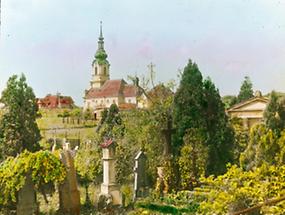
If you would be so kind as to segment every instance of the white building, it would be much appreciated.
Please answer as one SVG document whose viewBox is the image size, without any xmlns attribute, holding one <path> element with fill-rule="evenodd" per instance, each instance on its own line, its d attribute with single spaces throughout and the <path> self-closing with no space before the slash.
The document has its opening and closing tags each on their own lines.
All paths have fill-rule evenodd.
<svg viewBox="0 0 285 215">
<path fill-rule="evenodd" d="M 90 83 L 90 88 L 85 91 L 84 102 L 84 110 L 90 109 L 94 111 L 95 117 L 100 117 L 101 111 L 105 109 L 110 107 L 114 103 L 121 109 L 130 109 L 138 107 L 143 107 L 145 102 L 144 101 L 140 102 L 141 92 L 136 86 L 127 84 L 127 82 L 122 79 L 118 80 L 110 80 L 110 73 L 109 71 L 110 65 L 107 59 L 107 55 L 104 49 L 104 39 L 102 33 L 102 24 L 100 27 L 100 34 L 98 44 L 98 48 L 96 52 L 95 57 L 92 63 L 92 77 Z"/>
</svg>

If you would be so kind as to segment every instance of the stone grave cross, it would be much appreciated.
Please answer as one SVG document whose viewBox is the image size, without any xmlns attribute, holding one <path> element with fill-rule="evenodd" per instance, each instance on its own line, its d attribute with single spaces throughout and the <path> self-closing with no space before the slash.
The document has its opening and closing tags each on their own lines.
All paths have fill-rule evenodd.
<svg viewBox="0 0 285 215">
<path fill-rule="evenodd" d="M 164 145 L 164 149 L 163 154 L 166 159 L 168 158 L 172 150 L 171 151 L 171 146 L 172 134 L 174 133 L 175 129 L 172 128 L 172 120 L 170 116 L 169 116 L 167 120 L 167 125 L 166 129 L 162 129 L 162 131 L 161 131 L 164 136 L 165 140 Z"/>
<path fill-rule="evenodd" d="M 146 171 L 145 173 L 146 165 L 146 156 L 143 151 L 139 151 L 135 158 L 134 177 L 134 194 L 133 198 L 134 202 L 138 197 L 144 197 L 146 185 Z"/>
</svg>

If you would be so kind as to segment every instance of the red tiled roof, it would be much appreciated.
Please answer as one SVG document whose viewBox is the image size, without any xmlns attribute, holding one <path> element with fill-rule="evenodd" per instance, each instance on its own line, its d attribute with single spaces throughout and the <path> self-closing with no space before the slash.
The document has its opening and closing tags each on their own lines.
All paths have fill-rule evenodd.
<svg viewBox="0 0 285 215">
<path fill-rule="evenodd" d="M 38 99 L 37 104 L 41 106 L 42 107 L 53 108 L 57 108 L 59 105 L 59 101 L 60 103 L 60 104 L 66 106 L 70 106 L 70 108 L 73 104 L 74 103 L 71 97 L 67 96 L 48 95 L 47 95 L 46 97 Z"/>
<path fill-rule="evenodd" d="M 104 84 L 100 89 L 92 88 L 87 92 L 86 97 L 87 99 L 94 98 L 111 97 L 116 97 L 121 93 L 122 85 L 126 83 L 125 81 L 121 79 L 122 80 L 107 80 Z"/>
<path fill-rule="evenodd" d="M 123 92 L 125 97 L 136 97 L 137 91 L 135 86 L 133 85 L 127 85 L 124 87 L 124 91 Z"/>
<path fill-rule="evenodd" d="M 136 87 L 132 85 L 127 85 L 127 83 L 122 79 L 120 80 L 109 80 L 105 82 L 103 86 L 99 89 L 93 88 L 89 89 L 86 94 L 86 99 L 98 98 L 109 97 L 118 97 L 120 94 L 126 97 L 132 97 L 136 96 Z"/>
</svg>

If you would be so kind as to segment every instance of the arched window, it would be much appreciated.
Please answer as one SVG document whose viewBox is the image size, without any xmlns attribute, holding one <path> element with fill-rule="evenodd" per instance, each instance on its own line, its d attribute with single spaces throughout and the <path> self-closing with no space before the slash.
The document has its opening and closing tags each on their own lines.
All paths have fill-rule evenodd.
<svg viewBox="0 0 285 215">
<path fill-rule="evenodd" d="M 95 68 L 95 75 L 97 75 L 97 65 Z"/>
<path fill-rule="evenodd" d="M 107 75 L 107 69 L 108 68 L 104 67 L 104 75 Z"/>
</svg>

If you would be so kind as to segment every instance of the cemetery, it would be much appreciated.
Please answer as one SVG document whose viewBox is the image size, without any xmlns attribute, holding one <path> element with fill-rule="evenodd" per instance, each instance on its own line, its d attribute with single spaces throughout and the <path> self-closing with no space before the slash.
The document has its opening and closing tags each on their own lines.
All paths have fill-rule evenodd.
<svg viewBox="0 0 285 215">
<path fill-rule="evenodd" d="M 284 74 L 285 2 L 269 0 L 206 1 L 202 3 L 193 0 L 179 1 L 106 1 L 28 0 L 24 1 L 0 0 L 0 215 L 161 215 L 165 214 L 184 215 L 285 215 L 285 111 Z M 102 18 L 108 27 L 103 32 Z M 99 34 L 96 26 L 100 22 Z"/>
<path fill-rule="evenodd" d="M 283 145 L 285 118 L 284 99 L 273 91 L 270 95 L 263 114 L 265 122 L 261 120 L 249 130 L 242 119 L 228 116 L 222 100 L 212 82 L 208 79 L 200 80 L 201 87 L 194 78 L 202 77 L 197 65 L 189 61 L 185 69 L 180 85 L 176 93 L 163 84 L 159 84 L 146 95 L 149 101 L 149 108 L 121 111 L 115 103 L 103 111 L 100 119 L 93 122 L 88 135 L 82 135 L 75 139 L 70 138 L 70 130 L 66 130 L 65 135 L 57 135 L 49 137 L 42 135 L 43 130 L 38 128 L 38 109 L 35 98 L 23 75 L 11 77 L 1 97 L 4 107 L 1 114 L 0 135 L 1 162 L 0 167 L 0 214 L 32 215 L 37 214 L 79 215 L 92 214 L 208 214 L 215 210 L 220 214 L 255 214 L 262 211 L 266 214 L 282 211 L 284 197 L 280 191 L 284 185 Z M 242 84 L 240 94 L 247 95 L 250 102 L 255 98 L 248 78 Z M 206 108 L 196 103 L 201 97 L 210 102 Z M 185 108 L 184 98 L 190 98 L 189 109 Z M 191 95 L 189 88 L 196 87 L 197 96 Z M 20 103 L 14 103 L 17 94 L 22 94 Z M 254 155 L 268 156 L 262 160 Z M 271 147 L 264 148 L 265 143 Z M 11 87 L 19 85 L 19 89 Z M 78 117 L 84 118 L 83 114 Z"/>
</svg>

